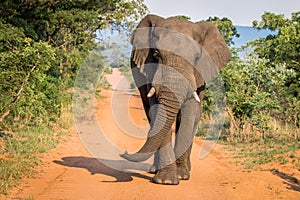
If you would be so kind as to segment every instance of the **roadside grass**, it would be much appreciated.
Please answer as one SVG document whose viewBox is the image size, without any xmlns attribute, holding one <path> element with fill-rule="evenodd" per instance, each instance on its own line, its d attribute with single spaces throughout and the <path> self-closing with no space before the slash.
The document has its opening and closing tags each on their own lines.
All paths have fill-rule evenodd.
<svg viewBox="0 0 300 200">
<path fill-rule="evenodd" d="M 71 126 L 72 120 L 71 116 L 72 116 L 70 108 L 64 110 L 61 120 L 59 120 L 59 123 L 54 125 L 49 128 L 41 127 L 24 127 L 20 129 L 16 132 L 0 132 L 0 194 L 7 194 L 9 189 L 17 185 L 21 181 L 23 177 L 31 177 L 35 175 L 35 166 L 41 163 L 40 154 L 46 152 L 55 147 L 58 143 L 61 137 L 69 133 L 69 127 Z"/>
<path fill-rule="evenodd" d="M 218 124 L 218 120 L 214 121 L 206 116 L 203 117 L 199 125 L 196 136 L 210 139 L 213 134 L 208 132 L 210 131 L 218 130 L 221 135 L 212 137 L 212 139 L 218 139 L 218 142 L 222 144 L 225 150 L 229 152 L 229 158 L 231 163 L 242 168 L 244 171 L 259 170 L 278 170 L 277 167 L 286 167 L 300 171 L 300 139 L 294 137 L 300 130 L 286 126 L 269 126 L 273 128 L 262 138 L 260 132 L 256 132 L 251 129 L 245 129 L 243 134 L 238 134 L 238 130 L 233 130 L 227 117 L 224 123 L 222 126 Z M 232 132 L 236 134 L 231 134 Z"/>
<path fill-rule="evenodd" d="M 300 143 L 297 141 L 280 141 L 273 139 L 266 139 L 262 141 L 248 142 L 240 142 L 232 143 L 222 142 L 225 146 L 226 150 L 229 150 L 232 154 L 233 161 L 230 162 L 235 165 L 242 166 L 246 170 L 258 169 L 277 170 L 276 166 L 281 166 L 285 165 L 300 171 Z"/>
</svg>

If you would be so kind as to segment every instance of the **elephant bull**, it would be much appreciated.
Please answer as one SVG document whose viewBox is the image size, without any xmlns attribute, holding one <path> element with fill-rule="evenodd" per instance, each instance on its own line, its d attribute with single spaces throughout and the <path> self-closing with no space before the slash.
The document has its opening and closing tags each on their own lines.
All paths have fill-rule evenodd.
<svg viewBox="0 0 300 200">
<path fill-rule="evenodd" d="M 155 169 L 156 173 L 152 180 L 154 183 L 175 185 L 179 183 L 179 180 L 186 180 L 190 178 L 190 155 L 194 136 L 200 119 L 201 103 L 204 93 L 205 84 L 213 78 L 219 71 L 230 59 L 230 52 L 222 36 L 216 27 L 211 22 L 198 22 L 194 23 L 186 20 L 173 17 L 165 19 L 155 15 L 146 15 L 139 24 L 133 34 L 132 41 L 133 46 L 131 60 L 131 66 L 134 79 L 140 93 L 146 114 L 150 123 L 150 128 L 146 142 L 138 152 L 133 154 L 124 153 L 120 156 L 130 161 L 137 162 L 141 162 L 146 160 L 155 154 L 155 161 L 153 169 Z M 174 150 L 171 142 L 171 129 L 172 125 L 176 120 L 176 136 Z"/>
</svg>

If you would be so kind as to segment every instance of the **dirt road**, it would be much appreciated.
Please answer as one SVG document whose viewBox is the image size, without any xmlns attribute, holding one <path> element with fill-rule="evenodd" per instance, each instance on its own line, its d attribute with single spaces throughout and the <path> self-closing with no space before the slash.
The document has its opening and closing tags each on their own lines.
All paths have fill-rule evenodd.
<svg viewBox="0 0 300 200">
<path fill-rule="evenodd" d="M 7 197 L 7 199 L 22 199 L 26 198 L 41 199 L 145 199 L 229 199 L 300 199 L 299 187 L 293 187 L 290 181 L 287 177 L 280 176 L 268 171 L 260 171 L 244 172 L 235 166 L 229 163 L 229 158 L 228 154 L 221 145 L 217 145 L 210 154 L 203 159 L 199 159 L 198 155 L 203 141 L 195 139 L 192 155 L 192 164 L 191 179 L 188 181 L 181 181 L 179 185 L 175 186 L 167 186 L 154 184 L 148 181 L 153 175 L 140 170 L 128 173 L 123 171 L 119 171 L 104 164 L 91 155 L 84 146 L 82 140 L 76 132 L 74 127 L 74 133 L 66 137 L 58 147 L 43 155 L 43 163 L 37 168 L 38 172 L 35 178 L 25 178 L 21 185 L 13 189 Z M 101 121 L 102 130 L 107 133 L 114 133 L 107 136 L 116 145 L 122 149 L 127 149 L 131 151 L 137 150 L 143 143 L 143 139 L 135 139 L 123 133 L 119 126 L 114 122 L 116 118 L 112 112 L 112 95 L 116 95 L 117 90 L 108 90 L 101 93 L 102 97 L 96 100 L 96 110 L 97 121 Z M 137 95 L 129 95 L 123 91 L 123 93 L 118 94 L 129 100 L 127 112 L 134 123 L 140 127 L 147 126 L 140 99 Z M 112 75 L 108 77 L 114 88 L 121 77 L 117 70 Z M 146 168 L 148 164 L 143 165 Z"/>
</svg>

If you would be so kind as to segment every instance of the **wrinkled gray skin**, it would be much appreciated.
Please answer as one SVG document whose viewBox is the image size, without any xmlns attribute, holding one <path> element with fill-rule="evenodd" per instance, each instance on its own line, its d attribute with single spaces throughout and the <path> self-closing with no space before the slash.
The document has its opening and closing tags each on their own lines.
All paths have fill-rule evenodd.
<svg viewBox="0 0 300 200">
<path fill-rule="evenodd" d="M 218 72 L 230 59 L 230 54 L 227 46 L 223 38 L 217 29 L 212 23 L 206 22 L 199 22 L 195 23 L 173 17 L 165 19 L 155 15 L 146 15 L 142 20 L 135 31 L 132 40 L 133 48 L 131 60 L 132 74 L 140 92 L 145 111 L 150 123 L 150 129 L 148 133 L 148 137 L 144 145 L 137 153 L 131 154 L 125 153 L 120 156 L 130 161 L 139 162 L 145 161 L 155 153 L 155 163 L 151 170 L 157 172 L 151 181 L 160 184 L 170 184 L 175 185 L 179 183 L 179 180 L 188 180 L 190 177 L 190 155 L 192 147 L 193 139 L 200 117 L 201 105 L 193 95 L 196 91 L 201 101 L 203 97 L 203 91 L 206 83 L 212 79 Z M 174 150 L 171 143 L 171 129 L 172 125 L 176 120 L 176 136 Z M 155 89 L 155 94 L 151 97 L 146 97 L 152 87 Z"/>
</svg>

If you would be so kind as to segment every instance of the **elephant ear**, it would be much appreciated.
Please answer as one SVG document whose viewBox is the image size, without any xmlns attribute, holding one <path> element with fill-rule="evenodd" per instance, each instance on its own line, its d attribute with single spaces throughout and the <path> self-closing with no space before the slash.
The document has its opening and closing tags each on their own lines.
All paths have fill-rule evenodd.
<svg viewBox="0 0 300 200">
<path fill-rule="evenodd" d="M 136 28 L 133 34 L 131 42 L 133 47 L 132 48 L 132 54 L 131 58 L 133 62 L 131 63 L 136 66 L 132 66 L 140 68 L 140 71 L 143 72 L 143 66 L 148 63 L 154 63 L 153 55 L 151 54 L 150 53 L 151 46 L 152 32 L 153 28 L 161 21 L 166 20 L 163 18 L 155 15 L 151 15 L 149 14 L 143 18 L 139 24 Z"/>
<path fill-rule="evenodd" d="M 220 70 L 229 62 L 230 58 L 230 52 L 228 47 L 223 37 L 217 28 L 213 23 L 209 22 L 202 21 L 202 22 L 195 22 L 197 29 L 197 34 L 195 34 L 194 39 L 200 44 L 201 48 L 201 54 L 196 64 L 196 69 L 201 75 L 205 82 L 210 81 L 213 77 L 217 75 Z"/>
</svg>

